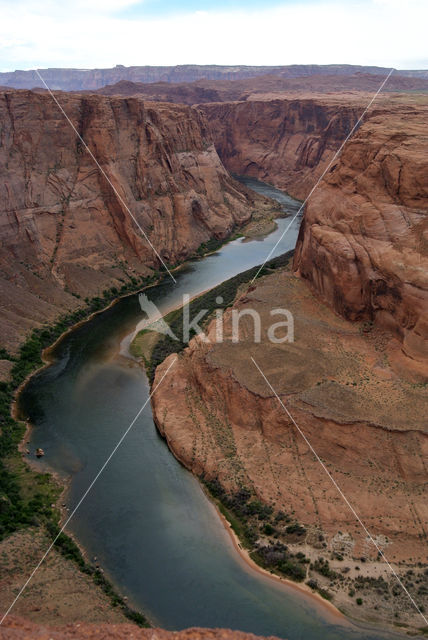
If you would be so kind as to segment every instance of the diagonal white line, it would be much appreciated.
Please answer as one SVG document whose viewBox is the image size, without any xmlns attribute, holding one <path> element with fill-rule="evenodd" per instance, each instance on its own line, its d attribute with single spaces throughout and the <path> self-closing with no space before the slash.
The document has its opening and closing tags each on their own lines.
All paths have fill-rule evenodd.
<svg viewBox="0 0 428 640">
<path fill-rule="evenodd" d="M 340 495 L 362 528 L 369 539 L 373 544 L 384 561 L 410 600 L 417 612 L 419 613 L 428 627 L 428 620 L 424 615 L 392 566 L 357 513 L 352 505 L 349 501 L 336 481 L 328 470 L 326 466 L 302 430 L 298 425 L 265 375 L 253 357 L 251 355 L 251 360 L 278 401 L 316 458 Z"/>
<path fill-rule="evenodd" d="M 252 280 L 250 284 L 252 284 L 257 277 L 280 243 L 290 228 L 293 223 L 304 208 L 305 205 L 312 195 L 334 162 L 340 154 L 345 144 L 353 134 L 363 119 L 365 115 L 370 108 L 376 98 L 382 90 L 394 70 L 392 67 L 388 74 L 377 90 L 355 124 L 342 143 L 313 187 L 287 226 L 274 246 L 271 250 L 263 263 L 259 268 Z"/>
<path fill-rule="evenodd" d="M 84 145 L 85 149 L 91 157 L 99 170 L 105 178 L 117 197 L 125 208 L 129 215 L 132 219 L 157 257 L 172 280 L 176 284 L 176 280 L 167 266 L 153 245 L 145 232 L 116 188 L 112 183 L 105 171 L 101 166 L 91 150 L 77 130 L 73 123 L 39 72 L 37 68 L 34 70 L 46 88 L 52 98 L 67 121 L 70 125 L 82 144 Z"/>
<path fill-rule="evenodd" d="M 9 607 L 0 620 L 0 626 L 12 609 L 42 564 L 60 536 L 79 508 L 97 481 L 130 431 L 155 392 L 161 384 L 171 368 L 175 364 L 176 360 L 175 358 L 168 367 L 157 385 L 153 388 L 148 397 L 107 458 L 86 490 L 52 542 L 26 581 Z"/>
</svg>

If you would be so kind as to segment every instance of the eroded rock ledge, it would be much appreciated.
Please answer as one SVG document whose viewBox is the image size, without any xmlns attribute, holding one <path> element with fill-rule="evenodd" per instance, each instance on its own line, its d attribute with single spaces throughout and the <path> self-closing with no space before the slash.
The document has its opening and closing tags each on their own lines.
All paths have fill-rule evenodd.
<svg viewBox="0 0 428 640">
<path fill-rule="evenodd" d="M 362 110 L 363 96 L 312 97 L 304 94 L 298 97 L 258 96 L 248 101 L 198 105 L 209 121 L 216 148 L 226 167 L 232 172 L 250 175 L 273 184 L 289 192 L 293 197 L 304 199 L 331 158 L 357 120 Z"/>
<path fill-rule="evenodd" d="M 426 485 L 428 442 L 425 426 L 426 388 L 405 382 L 391 367 L 388 360 L 388 350 L 394 340 L 388 333 L 340 318 L 313 295 L 303 282 L 288 270 L 262 278 L 242 293 L 233 306 L 239 310 L 250 308 L 260 313 L 263 328 L 271 325 L 271 306 L 289 309 L 293 313 L 295 324 L 295 343 L 271 344 L 264 335 L 260 344 L 254 344 L 252 320 L 248 315 L 241 320 L 240 343 L 233 344 L 230 339 L 231 311 L 225 316 L 225 342 L 214 344 L 215 322 L 210 325 L 211 344 L 203 343 L 198 337 L 192 340 L 152 398 L 155 420 L 174 454 L 195 474 L 218 480 L 230 492 L 246 487 L 277 512 L 282 511 L 306 526 L 307 534 L 301 548 L 311 558 L 338 553 L 344 558 L 334 566 L 336 570 L 363 557 L 366 562 L 360 575 L 391 579 L 388 570 L 377 558 L 377 552 L 251 361 L 253 356 L 380 546 L 392 562 L 405 562 L 410 567 L 427 560 L 426 523 L 428 518 Z M 340 585 L 333 588 L 335 602 L 352 611 L 352 600 Z M 390 604 L 377 595 L 371 605 L 379 607 L 379 617 L 390 615 Z M 155 387 L 171 362 L 172 354 L 156 371 Z M 417 626 L 420 622 L 403 601 L 406 619 Z M 317 541 L 321 532 L 326 543 L 322 549 Z"/>
</svg>

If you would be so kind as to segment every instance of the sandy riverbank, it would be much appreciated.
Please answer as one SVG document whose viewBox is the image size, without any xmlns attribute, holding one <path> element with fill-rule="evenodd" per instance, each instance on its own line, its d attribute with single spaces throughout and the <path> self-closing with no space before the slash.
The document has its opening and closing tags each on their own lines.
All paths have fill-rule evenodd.
<svg viewBox="0 0 428 640">
<path fill-rule="evenodd" d="M 211 500 L 215 507 L 216 511 L 232 541 L 236 551 L 250 568 L 268 578 L 276 581 L 283 585 L 293 589 L 308 596 L 315 601 L 316 605 L 321 607 L 325 610 L 328 610 L 336 619 L 342 623 L 349 623 L 349 619 L 332 603 L 324 599 L 317 593 L 312 591 L 309 587 L 304 584 L 295 582 L 271 572 L 258 565 L 251 557 L 248 551 L 242 545 L 239 538 L 233 529 L 231 524 L 221 512 L 217 505 Z M 205 492 L 209 500 L 210 496 Z"/>
</svg>

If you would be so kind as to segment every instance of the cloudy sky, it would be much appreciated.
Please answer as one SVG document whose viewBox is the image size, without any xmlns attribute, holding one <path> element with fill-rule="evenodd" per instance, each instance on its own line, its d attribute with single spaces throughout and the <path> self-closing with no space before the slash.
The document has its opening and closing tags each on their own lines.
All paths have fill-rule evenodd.
<svg viewBox="0 0 428 640">
<path fill-rule="evenodd" d="M 342 63 L 372 65 L 411 69 L 428 68 L 428 51 L 426 35 L 428 20 L 428 1 L 419 0 L 166 0 L 0 0 L 0 67 L 1 71 L 49 67 L 109 67 L 117 64 L 132 65 L 217 64 L 281 65 L 299 63 Z"/>
</svg>

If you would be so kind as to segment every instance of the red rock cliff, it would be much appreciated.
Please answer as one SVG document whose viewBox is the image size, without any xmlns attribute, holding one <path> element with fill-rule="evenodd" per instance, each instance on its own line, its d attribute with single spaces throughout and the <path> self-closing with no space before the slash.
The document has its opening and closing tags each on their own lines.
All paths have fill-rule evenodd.
<svg viewBox="0 0 428 640">
<path fill-rule="evenodd" d="M 427 391 L 423 385 L 414 385 L 399 377 L 388 362 L 388 349 L 397 342 L 388 333 L 376 328 L 366 332 L 360 323 L 352 323 L 338 316 L 314 296 L 304 282 L 289 271 L 279 271 L 256 280 L 255 284 L 241 289 L 233 307 L 225 313 L 224 340 L 217 344 L 215 320 L 208 327 L 209 344 L 196 337 L 182 353 L 170 355 L 156 370 L 152 400 L 154 419 L 173 453 L 191 472 L 219 482 L 232 497 L 244 487 L 274 509 L 270 541 L 263 537 L 264 526 L 257 520 L 253 522 L 255 536 L 262 536 L 261 544 L 295 544 L 283 525 L 277 525 L 276 512 L 287 513 L 289 520 L 303 523 L 307 533 L 292 549 L 303 552 L 313 561 L 324 554 L 336 571 L 357 566 L 356 579 L 362 557 L 364 574 L 387 581 L 392 589 L 396 588 L 395 579 L 383 562 L 378 562 L 377 551 L 300 433 L 303 433 L 388 558 L 403 573 L 420 562 L 425 564 L 428 550 L 426 528 L 427 517 L 426 466 L 428 443 L 426 428 Z M 364 612 L 349 592 L 350 582 L 324 583 L 332 593 L 334 603 L 352 616 L 391 621 L 391 601 L 368 589 L 363 594 Z M 294 342 L 273 344 L 266 335 L 273 321 L 271 309 L 288 309 L 294 317 Z M 253 317 L 244 314 L 239 323 L 239 342 L 232 341 L 233 313 L 245 314 L 256 310 L 261 321 L 261 342 L 255 342 Z M 405 595 L 400 600 L 400 620 L 419 629 L 421 620 Z M 294 424 L 253 364 L 253 357 L 295 420 Z M 306 576 L 319 582 L 319 575 L 310 565 Z"/>
<path fill-rule="evenodd" d="M 26 91 L 6 91 L 0 94 L 0 116 L 2 124 L 0 142 L 0 232 L 2 243 L 0 254 L 0 287 L 3 303 L 0 320 L 3 343 L 15 348 L 20 334 L 38 322 L 53 318 L 61 310 L 75 307 L 79 303 L 72 294 L 84 297 L 93 295 L 129 276 L 145 274 L 149 267 L 159 268 L 159 261 L 108 182 L 101 174 L 50 96 Z M 187 257 L 211 237 L 224 238 L 235 226 L 250 218 L 252 200 L 228 174 L 217 155 L 203 117 L 197 109 L 184 106 L 146 103 L 138 98 L 114 98 L 60 94 L 58 98 L 66 112 L 165 262 L 174 263 Z"/>
<path fill-rule="evenodd" d="M 292 196 L 303 199 L 306 195 L 358 118 L 362 110 L 360 98 L 346 101 L 340 99 L 304 98 L 290 99 L 260 99 L 241 102 L 207 104 L 199 105 L 209 121 L 216 148 L 226 167 L 232 172 L 250 175 L 269 182 L 288 191 Z"/>
<path fill-rule="evenodd" d="M 376 111 L 346 145 L 340 157 L 308 202 L 297 245 L 294 265 L 299 275 L 340 314 L 351 320 L 365 318 L 393 331 L 402 340 L 402 353 L 396 353 L 397 363 L 412 371 L 418 380 L 428 379 L 428 269 L 427 236 L 428 231 L 427 134 L 428 107 L 410 107 Z"/>
<path fill-rule="evenodd" d="M 368 112 L 359 130 L 355 132 L 308 202 L 296 251 L 295 267 L 300 276 L 339 313 L 347 318 L 372 320 L 394 332 L 403 342 L 403 352 L 395 354 L 396 365 L 410 372 L 417 381 L 427 380 L 428 338 L 427 314 L 428 310 L 427 213 L 428 209 L 427 160 L 426 154 L 428 109 L 425 98 L 380 97 L 380 104 Z M 306 197 L 353 127 L 369 101 L 363 94 L 348 96 L 321 96 L 296 100 L 259 98 L 254 101 L 200 105 L 209 121 L 220 157 L 231 171 L 253 175 L 285 189 L 298 198 Z"/>
</svg>

